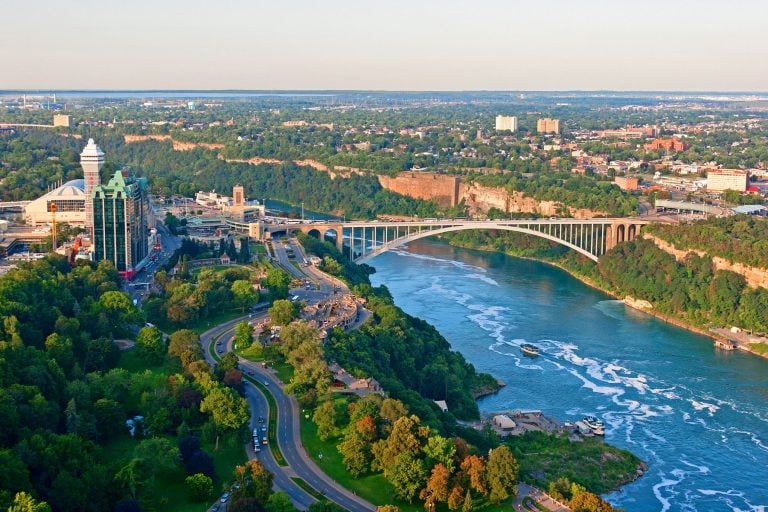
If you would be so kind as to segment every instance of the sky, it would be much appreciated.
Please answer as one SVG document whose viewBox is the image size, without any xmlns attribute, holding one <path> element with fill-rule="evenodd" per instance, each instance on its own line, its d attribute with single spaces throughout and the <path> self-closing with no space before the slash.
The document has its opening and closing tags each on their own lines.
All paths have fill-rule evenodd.
<svg viewBox="0 0 768 512">
<path fill-rule="evenodd" d="M 1 0 L 0 5 L 0 89 L 62 89 L 439 90 L 635 90 L 768 91 L 768 0 L 524 0 L 279 0 Z"/>
</svg>

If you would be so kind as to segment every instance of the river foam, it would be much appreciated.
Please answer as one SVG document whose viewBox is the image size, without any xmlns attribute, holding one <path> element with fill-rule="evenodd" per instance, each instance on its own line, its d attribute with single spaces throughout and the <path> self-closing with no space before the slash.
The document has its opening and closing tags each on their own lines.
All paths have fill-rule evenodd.
<svg viewBox="0 0 768 512">
<path fill-rule="evenodd" d="M 481 408 L 527 408 L 530 402 L 565 421 L 589 414 L 601 417 L 606 424 L 607 441 L 629 448 L 649 464 L 649 472 L 642 478 L 607 497 L 610 501 L 629 510 L 696 511 L 751 509 L 750 503 L 762 499 L 753 482 L 768 478 L 765 468 L 768 463 L 768 409 L 732 393 L 730 385 L 712 386 L 709 379 L 720 376 L 702 367 L 678 344 L 659 344 L 658 320 L 625 307 L 621 301 L 599 299 L 588 305 L 609 321 L 594 318 L 578 303 L 563 294 L 560 284 L 546 282 L 534 289 L 537 281 L 528 274 L 501 275 L 499 271 L 435 256 L 440 251 L 430 250 L 430 256 L 401 251 L 389 258 L 413 258 L 419 270 L 405 276 L 401 263 L 392 268 L 402 295 L 393 289 L 397 304 L 417 304 L 422 315 L 435 316 L 434 324 L 478 369 L 492 373 L 509 385 L 496 395 L 481 399 Z M 542 353 L 538 359 L 524 358 L 519 350 L 522 343 L 535 343 Z M 485 347 L 487 356 L 467 351 L 467 338 L 473 347 Z M 612 328 L 607 336 L 593 327 L 605 323 Z M 584 337 L 577 328 L 563 329 L 572 324 L 591 334 Z M 696 357 L 712 359 L 709 351 Z M 527 262 L 520 265 L 528 271 L 533 264 Z M 560 404 L 560 412 L 550 410 Z M 635 329 L 643 334 L 633 337 Z M 731 472 L 736 463 L 738 474 Z M 516 294 L 519 286 L 525 294 Z"/>
</svg>

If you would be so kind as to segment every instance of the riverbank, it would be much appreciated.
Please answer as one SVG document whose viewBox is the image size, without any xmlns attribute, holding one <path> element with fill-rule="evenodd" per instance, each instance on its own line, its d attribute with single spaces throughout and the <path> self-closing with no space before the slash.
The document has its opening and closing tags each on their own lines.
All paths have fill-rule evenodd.
<svg viewBox="0 0 768 512">
<path fill-rule="evenodd" d="M 621 301 L 627 306 L 637 311 L 645 313 L 671 325 L 708 338 L 714 341 L 722 337 L 708 329 L 696 325 L 682 318 L 655 310 L 651 303 L 628 296 L 623 296 L 614 290 L 610 289 L 573 269 L 559 262 L 546 258 L 517 254 L 511 251 L 500 251 L 493 247 L 462 243 L 456 241 L 449 238 L 443 238 L 452 246 L 487 252 L 497 253 L 501 252 L 505 255 L 546 264 L 561 270 L 588 286 Z M 768 359 L 768 350 L 764 349 L 765 344 L 758 344 L 757 348 L 749 344 L 739 343 L 737 346 L 739 350 L 764 358 Z"/>
<path fill-rule="evenodd" d="M 606 442 L 634 453 L 649 466 L 644 476 L 603 497 L 615 506 L 633 510 L 661 510 L 666 504 L 698 510 L 725 510 L 727 500 L 737 507 L 748 508 L 745 500 L 760 501 L 763 492 L 758 482 L 746 479 L 741 473 L 765 480 L 765 467 L 759 463 L 765 451 L 764 397 L 766 361 L 738 352 L 715 351 L 708 339 L 646 315 L 640 315 L 609 296 L 573 278 L 571 274 L 533 260 L 453 247 L 441 241 L 422 240 L 411 243 L 406 250 L 388 252 L 373 260 L 377 272 L 370 277 L 374 286 L 385 285 L 403 310 L 434 325 L 481 372 L 492 374 L 507 384 L 499 393 L 479 399 L 482 415 L 510 409 L 537 410 L 566 422 L 592 415 L 602 420 L 606 427 Z M 584 477 L 600 477 L 602 470 L 561 463 L 561 457 L 545 455 L 552 470 L 562 468 Z M 519 348 L 526 342 L 540 347 L 540 358 L 526 358 Z M 540 446 L 536 443 L 520 452 L 540 459 Z M 599 282 L 591 263 L 581 271 Z"/>
</svg>

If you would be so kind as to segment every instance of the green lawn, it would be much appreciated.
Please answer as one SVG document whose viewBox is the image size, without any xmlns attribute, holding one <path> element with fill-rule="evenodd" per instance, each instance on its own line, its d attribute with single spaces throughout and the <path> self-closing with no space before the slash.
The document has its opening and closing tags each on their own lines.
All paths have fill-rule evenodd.
<svg viewBox="0 0 768 512">
<path fill-rule="evenodd" d="M 303 444 L 313 460 L 325 473 L 342 486 L 355 492 L 363 498 L 376 505 L 394 504 L 398 506 L 401 511 L 422 512 L 424 507 L 417 503 L 409 504 L 394 498 L 394 490 L 382 474 L 366 475 L 355 479 L 344 468 L 341 455 L 334 446 L 339 440 L 333 438 L 325 442 L 320 440 L 317 436 L 317 428 L 311 420 L 301 416 L 301 435 Z"/>
<path fill-rule="evenodd" d="M 201 319 L 195 322 L 192 322 L 182 326 L 176 326 L 166 321 L 161 322 L 157 322 L 157 327 L 163 331 L 170 334 L 180 329 L 189 329 L 201 335 L 204 332 L 215 326 L 245 315 L 245 313 L 239 309 L 233 310 L 221 311 L 206 319 Z"/>
<path fill-rule="evenodd" d="M 159 375 L 167 376 L 174 373 L 168 364 L 164 363 L 156 365 L 148 365 L 139 355 L 138 351 L 134 348 L 126 351 L 121 351 L 118 367 L 122 368 L 132 373 L 142 373 L 146 370 L 149 370 L 153 373 Z"/>
<path fill-rule="evenodd" d="M 750 343 L 750 348 L 755 352 L 759 354 L 768 354 L 768 343 L 752 343 L 751 345 Z"/>
<path fill-rule="evenodd" d="M 397 505 L 401 511 L 422 512 L 424 508 L 421 502 L 408 503 L 395 498 L 393 488 L 381 473 L 354 478 L 346 470 L 343 464 L 343 458 L 334 445 L 339 442 L 339 438 L 332 438 L 327 441 L 323 441 L 318 438 L 316 425 L 304 413 L 300 419 L 302 442 L 313 461 L 329 476 L 342 486 L 354 492 L 375 505 L 383 505 L 388 504 Z M 482 499 L 474 498 L 474 510 L 486 512 L 499 512 L 511 510 L 512 499 L 497 505 L 492 505 Z M 345 397 L 335 399 L 345 401 Z M 439 510 L 448 508 L 439 506 Z"/>
</svg>

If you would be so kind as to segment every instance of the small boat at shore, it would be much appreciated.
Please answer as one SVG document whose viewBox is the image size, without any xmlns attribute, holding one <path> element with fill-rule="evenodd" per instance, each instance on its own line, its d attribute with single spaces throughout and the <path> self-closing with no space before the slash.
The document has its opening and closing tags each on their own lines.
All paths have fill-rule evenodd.
<svg viewBox="0 0 768 512">
<path fill-rule="evenodd" d="M 523 353 L 524 354 L 530 356 L 538 356 L 540 352 L 539 353 L 539 348 L 534 345 L 530 344 L 522 344 L 520 348 Z"/>
<path fill-rule="evenodd" d="M 591 429 L 582 421 L 578 421 L 574 423 L 574 424 L 579 434 L 580 434 L 584 436 L 590 436 L 594 435 L 592 429 Z"/>
<path fill-rule="evenodd" d="M 733 340 L 729 340 L 724 338 L 719 338 L 714 341 L 715 347 L 722 350 L 731 351 L 736 350 L 737 344 Z"/>
<path fill-rule="evenodd" d="M 591 431 L 594 435 L 603 436 L 605 435 L 604 423 L 596 417 L 592 416 L 585 416 L 581 422 L 587 426 Z"/>
</svg>

